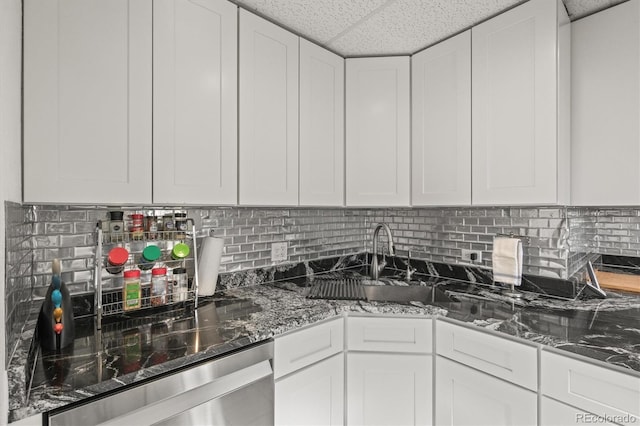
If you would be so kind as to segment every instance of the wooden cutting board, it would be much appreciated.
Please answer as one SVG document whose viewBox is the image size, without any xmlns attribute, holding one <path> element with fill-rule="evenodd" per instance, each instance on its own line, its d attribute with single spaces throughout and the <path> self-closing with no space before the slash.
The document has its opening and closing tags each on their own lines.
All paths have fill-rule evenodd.
<svg viewBox="0 0 640 426">
<path fill-rule="evenodd" d="M 595 270 L 596 276 L 601 288 L 635 293 L 640 293 L 640 275 L 624 274 L 609 272 Z"/>
</svg>

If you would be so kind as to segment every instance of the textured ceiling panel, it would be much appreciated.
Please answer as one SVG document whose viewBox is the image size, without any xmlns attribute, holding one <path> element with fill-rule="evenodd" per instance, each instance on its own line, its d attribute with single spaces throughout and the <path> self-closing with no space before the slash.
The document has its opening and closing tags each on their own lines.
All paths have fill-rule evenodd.
<svg viewBox="0 0 640 426">
<path fill-rule="evenodd" d="M 465 0 L 396 0 L 395 2 L 374 15 L 341 37 L 331 42 L 329 47 L 348 56 L 368 55 L 411 54 L 427 46 L 435 43 L 492 16 L 524 0 L 471 1 Z"/>
<path fill-rule="evenodd" d="M 250 10 L 254 10 L 280 24 L 301 34 L 323 45 L 355 24 L 364 19 L 386 4 L 388 0 L 237 0 L 236 2 Z"/>
<path fill-rule="evenodd" d="M 526 0 L 231 0 L 245 8 L 254 11 L 298 33 L 347 57 L 352 56 L 411 54 L 472 26 Z M 572 21 L 627 0 L 563 0 Z"/>
<path fill-rule="evenodd" d="M 627 0 L 563 0 L 564 2 L 571 20 L 574 20 L 598 11 L 623 2 Z"/>
</svg>

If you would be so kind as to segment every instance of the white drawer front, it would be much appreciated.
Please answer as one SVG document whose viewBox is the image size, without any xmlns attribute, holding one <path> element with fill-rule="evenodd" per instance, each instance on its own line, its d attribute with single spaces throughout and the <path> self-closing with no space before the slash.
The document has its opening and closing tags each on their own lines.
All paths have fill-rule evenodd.
<svg viewBox="0 0 640 426">
<path fill-rule="evenodd" d="M 432 320 L 427 318 L 396 318 L 366 317 L 348 317 L 348 350 L 353 351 L 363 351 L 421 353 L 432 353 Z"/>
<path fill-rule="evenodd" d="M 578 426 L 588 424 L 594 424 L 608 426 L 615 426 L 615 423 L 611 423 L 606 417 L 599 416 L 557 401 L 545 396 L 541 400 L 541 425 L 549 425 Z"/>
<path fill-rule="evenodd" d="M 333 320 L 315 325 L 308 328 L 275 338 L 274 351 L 274 376 L 277 378 L 326 358 L 343 350 L 344 346 L 344 318 L 338 318 Z"/>
<path fill-rule="evenodd" d="M 630 375 L 569 357 L 554 353 L 543 351 L 541 367 L 541 386 L 543 394 L 586 411 L 612 419 L 615 423 L 640 425 L 640 377 Z"/>
<path fill-rule="evenodd" d="M 537 390 L 537 348 L 519 343 L 483 332 L 481 329 L 475 330 L 445 322 L 439 320 L 436 325 L 436 349 L 438 354 L 472 367 L 497 377 L 535 391 Z"/>
</svg>

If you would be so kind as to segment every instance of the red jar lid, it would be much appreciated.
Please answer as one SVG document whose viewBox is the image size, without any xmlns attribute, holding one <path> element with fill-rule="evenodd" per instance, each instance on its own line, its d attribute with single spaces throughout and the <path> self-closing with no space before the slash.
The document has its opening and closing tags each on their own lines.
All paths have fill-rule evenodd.
<svg viewBox="0 0 640 426">
<path fill-rule="evenodd" d="M 167 268 L 162 267 L 164 268 L 156 268 L 152 269 L 152 276 L 162 275 L 166 275 L 167 269 Z"/>
<path fill-rule="evenodd" d="M 132 214 L 129 216 L 133 219 L 143 219 L 144 215 L 142 214 Z"/>
<path fill-rule="evenodd" d="M 116 247 L 111 249 L 108 255 L 108 261 L 111 265 L 118 266 L 123 265 L 127 262 L 129 255 L 128 250 L 122 247 Z"/>
<path fill-rule="evenodd" d="M 139 270 L 128 270 L 124 272 L 124 278 L 139 278 L 141 274 Z"/>
</svg>

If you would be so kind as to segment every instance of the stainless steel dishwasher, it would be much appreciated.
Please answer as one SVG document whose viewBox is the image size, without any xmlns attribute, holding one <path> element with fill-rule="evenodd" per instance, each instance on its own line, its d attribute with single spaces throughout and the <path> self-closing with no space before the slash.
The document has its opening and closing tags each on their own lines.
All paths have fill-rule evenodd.
<svg viewBox="0 0 640 426">
<path fill-rule="evenodd" d="M 65 410 L 54 410 L 48 416 L 49 425 L 239 425 L 274 425 L 273 371 L 271 361 L 273 357 L 273 342 L 269 341 L 164 377 L 159 378 L 85 404 Z"/>
</svg>

